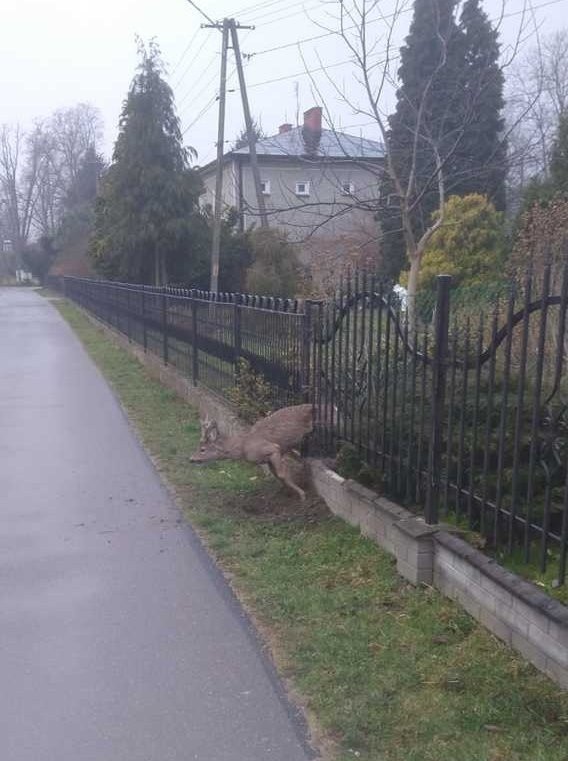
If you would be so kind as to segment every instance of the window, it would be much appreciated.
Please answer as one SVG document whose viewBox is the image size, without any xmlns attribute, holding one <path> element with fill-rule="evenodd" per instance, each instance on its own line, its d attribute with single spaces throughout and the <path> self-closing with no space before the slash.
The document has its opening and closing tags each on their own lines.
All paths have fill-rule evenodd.
<svg viewBox="0 0 568 761">
<path fill-rule="evenodd" d="M 355 188 L 353 183 L 349 182 L 343 182 L 341 186 L 341 194 L 344 195 L 353 195 L 355 191 Z"/>
<path fill-rule="evenodd" d="M 271 193 L 270 181 L 266 180 L 261 180 L 260 184 L 261 186 L 261 190 L 263 195 L 270 195 Z"/>
<path fill-rule="evenodd" d="M 297 196 L 310 196 L 310 182 L 297 182 L 295 192 Z"/>
</svg>

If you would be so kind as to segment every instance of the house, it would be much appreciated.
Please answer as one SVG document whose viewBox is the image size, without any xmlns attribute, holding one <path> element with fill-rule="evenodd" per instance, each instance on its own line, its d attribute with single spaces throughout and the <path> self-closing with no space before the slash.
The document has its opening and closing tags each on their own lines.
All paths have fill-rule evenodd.
<svg viewBox="0 0 568 761">
<path fill-rule="evenodd" d="M 366 209 L 365 203 L 377 198 L 384 151 L 382 143 L 322 128 L 322 108 L 316 106 L 305 112 L 302 126 L 281 125 L 277 135 L 259 140 L 256 144 L 261 183 L 269 224 L 286 232 L 290 240 L 299 244 L 305 261 L 310 262 L 322 254 L 344 257 L 348 250 L 370 243 L 377 248 L 377 228 L 371 202 Z M 248 145 L 225 153 L 223 160 L 223 200 L 225 207 L 237 209 L 242 230 L 260 225 Z M 200 170 L 204 188 L 201 202 L 214 208 L 216 163 L 212 161 Z"/>
</svg>

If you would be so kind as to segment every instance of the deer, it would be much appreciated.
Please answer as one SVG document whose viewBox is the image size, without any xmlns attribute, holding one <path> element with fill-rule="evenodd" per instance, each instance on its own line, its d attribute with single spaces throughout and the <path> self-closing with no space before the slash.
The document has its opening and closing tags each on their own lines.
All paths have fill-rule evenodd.
<svg viewBox="0 0 568 761">
<path fill-rule="evenodd" d="M 282 408 L 256 422 L 247 432 L 231 436 L 221 436 L 216 421 L 210 420 L 208 416 L 201 420 L 201 433 L 199 449 L 191 455 L 190 462 L 200 464 L 218 460 L 244 460 L 254 463 L 267 465 L 274 476 L 281 481 L 305 502 L 306 494 L 292 479 L 283 455 L 300 445 L 305 436 L 313 431 L 314 425 L 313 407 L 310 403 Z"/>
</svg>

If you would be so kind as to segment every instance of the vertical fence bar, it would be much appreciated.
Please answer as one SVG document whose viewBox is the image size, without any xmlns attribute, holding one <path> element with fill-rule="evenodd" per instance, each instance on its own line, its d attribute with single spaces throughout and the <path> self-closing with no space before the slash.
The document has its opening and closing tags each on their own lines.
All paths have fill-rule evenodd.
<svg viewBox="0 0 568 761">
<path fill-rule="evenodd" d="M 385 332 L 386 330 L 383 370 L 384 375 L 382 409 L 382 423 L 380 427 L 382 432 L 381 461 L 381 468 L 383 476 L 386 468 L 386 454 L 388 438 L 387 424 L 388 414 L 389 384 L 390 352 L 391 324 L 392 294 L 390 291 L 387 298 L 386 313 L 386 321 Z"/>
<path fill-rule="evenodd" d="M 493 530 L 493 543 L 496 547 L 500 537 L 502 520 L 501 515 L 503 496 L 503 475 L 505 464 L 505 441 L 507 433 L 508 400 L 509 396 L 513 327 L 513 322 L 515 299 L 515 293 L 514 288 L 509 295 L 507 314 L 507 335 L 505 351 L 505 363 L 503 377 L 502 403 L 500 421 L 497 466 L 497 476 L 494 523 Z"/>
<path fill-rule="evenodd" d="M 482 312 L 479 319 L 477 343 L 477 351 L 475 359 L 474 403 L 473 417 L 472 422 L 472 436 L 470 454 L 468 492 L 468 503 L 467 507 L 469 526 L 473 526 L 473 514 L 475 479 L 475 471 L 477 459 L 477 452 L 478 430 L 482 363 L 483 340 L 484 334 L 484 317 Z"/>
<path fill-rule="evenodd" d="M 241 313 L 240 295 L 236 294 L 234 299 L 233 318 L 233 339 L 234 361 L 234 367 L 235 381 L 237 380 L 240 369 L 240 361 L 242 353 Z"/>
<path fill-rule="evenodd" d="M 425 514 L 425 519 L 428 524 L 435 524 L 438 520 L 438 510 L 442 445 L 442 437 L 445 395 L 447 353 L 448 337 L 450 296 L 451 276 L 441 274 L 437 279 L 437 290 L 435 324 L 435 342 L 433 360 L 433 389 L 431 434 L 428 469 Z"/>
<path fill-rule="evenodd" d="M 352 375 L 350 392 L 351 402 L 351 424 L 350 439 L 353 445 L 357 445 L 360 454 L 360 432 L 356 432 L 356 405 L 358 402 L 358 337 L 358 320 L 359 274 L 357 270 L 354 275 L 354 285 L 352 294 L 353 308 L 353 331 L 352 354 Z"/>
<path fill-rule="evenodd" d="M 322 385 L 323 367 L 322 362 L 323 352 L 324 320 L 323 301 L 318 302 L 317 319 L 317 327 L 313 330 L 314 336 L 314 357 L 313 361 L 314 367 L 314 382 L 313 395 L 314 413 L 315 411 L 316 397 L 319 409 L 318 418 L 321 422 L 322 392 Z"/>
<path fill-rule="evenodd" d="M 413 463 L 415 447 L 415 428 L 416 406 L 417 366 L 418 342 L 418 335 L 417 330 L 416 315 L 414 315 L 414 324 L 409 328 L 409 317 L 407 311 L 406 322 L 407 349 L 411 352 L 410 372 L 411 376 L 410 399 L 410 410 L 408 432 L 407 458 L 405 479 L 406 485 L 405 499 L 408 504 L 411 500 L 413 479 Z"/>
<path fill-rule="evenodd" d="M 558 580 L 559 584 L 564 584 L 566 575 L 566 563 L 568 552 L 568 446 L 564 458 L 564 464 L 566 477 L 565 477 L 563 501 L 561 537 L 560 549 Z"/>
<path fill-rule="evenodd" d="M 330 418 L 331 444 L 336 447 L 337 435 L 336 426 L 339 427 L 339 422 L 336 418 L 335 410 L 336 400 L 336 372 L 336 339 L 337 299 L 335 293 L 332 300 L 331 315 L 331 330 L 330 334 L 331 348 L 331 366 L 330 381 L 331 385 L 330 406 Z"/>
<path fill-rule="evenodd" d="M 343 341 L 344 321 L 343 317 L 344 301 L 344 284 L 343 275 L 340 276 L 339 301 L 337 314 L 338 330 L 337 357 L 337 416 L 337 436 L 338 442 L 342 437 L 342 414 L 345 418 L 345 411 L 343 408 L 343 402 L 342 383 L 344 382 L 343 361 Z"/>
<path fill-rule="evenodd" d="M 424 445 L 426 422 L 426 398 L 428 367 L 428 347 L 429 347 L 427 326 L 423 326 L 423 356 L 421 364 L 420 402 L 419 421 L 419 429 L 417 455 L 416 480 L 415 487 L 415 499 L 417 503 L 421 503 L 423 498 L 422 480 L 424 453 Z"/>
<path fill-rule="evenodd" d="M 145 286 L 142 286 L 141 297 L 141 316 L 143 336 L 143 346 L 145 353 L 147 350 L 147 333 L 146 310 L 146 303 L 145 305 L 146 297 L 146 293 Z"/>
<path fill-rule="evenodd" d="M 486 413 L 482 481 L 482 496 L 480 518 L 480 532 L 485 535 L 486 529 L 486 517 L 489 485 L 488 481 L 491 450 L 491 433 L 495 392 L 496 360 L 496 354 L 495 341 L 497 333 L 498 318 L 499 312 L 499 305 L 497 304 L 495 308 L 492 321 L 491 340 L 492 351 L 491 351 L 489 371 L 489 385 L 486 394 Z"/>
<path fill-rule="evenodd" d="M 373 467 L 377 467 L 379 443 L 384 433 L 384 427 L 380 423 L 380 406 L 382 355 L 383 354 L 382 321 L 383 309 L 384 305 L 383 300 L 383 284 L 382 280 L 379 284 L 377 303 L 377 337 L 376 341 L 377 345 L 376 350 L 375 391 L 374 416 L 373 455 Z"/>
<path fill-rule="evenodd" d="M 405 443 L 405 427 L 407 423 L 406 406 L 407 408 L 408 358 L 408 346 L 409 340 L 408 321 L 407 314 L 403 314 L 399 307 L 399 320 L 402 319 L 403 323 L 402 354 L 401 404 L 399 416 L 398 449 L 397 480 L 397 492 L 401 497 L 403 493 L 403 470 L 406 450 Z"/>
<path fill-rule="evenodd" d="M 447 420 L 446 443 L 446 455 L 445 460 L 446 464 L 443 500 L 443 512 L 447 516 L 449 507 L 449 497 L 453 459 L 453 441 L 454 427 L 455 405 L 455 396 L 457 361 L 457 324 L 454 322 L 452 333 L 452 343 L 450 361 L 450 378 L 449 399 Z"/>
<path fill-rule="evenodd" d="M 168 365 L 168 327 L 167 323 L 168 319 L 167 310 L 167 294 L 164 288 L 162 292 L 161 307 L 162 315 L 162 321 L 163 355 L 163 360 L 164 364 Z"/>
<path fill-rule="evenodd" d="M 521 346 L 521 355 L 518 373 L 519 379 L 516 400 L 516 406 L 513 453 L 511 503 L 508 531 L 508 552 L 512 553 L 515 540 L 515 529 L 520 491 L 520 467 L 522 448 L 522 436 L 524 425 L 524 404 L 528 347 L 530 313 L 529 309 L 532 295 L 532 273 L 528 272 L 524 287 L 524 299 Z"/>
<path fill-rule="evenodd" d="M 351 393 L 354 387 L 354 379 L 349 380 L 350 364 L 350 334 L 351 326 L 350 321 L 352 285 L 352 275 L 350 271 L 347 276 L 347 290 L 346 299 L 344 307 L 345 313 L 345 317 L 343 323 L 345 330 L 345 346 L 344 385 L 343 411 L 344 417 L 344 426 L 343 437 L 345 441 L 348 441 L 348 418 L 349 404 Z"/>
<path fill-rule="evenodd" d="M 302 324 L 301 375 L 301 390 L 303 401 L 307 404 L 310 400 L 311 355 L 312 325 L 312 304 L 310 300 L 305 300 L 304 313 Z"/>
<path fill-rule="evenodd" d="M 393 346 L 392 375 L 393 380 L 392 384 L 391 405 L 391 422 L 390 429 L 391 437 L 389 451 L 390 458 L 389 465 L 389 484 L 392 492 L 394 492 L 396 482 L 395 477 L 398 440 L 397 437 L 398 430 L 397 409 L 399 377 L 400 314 L 399 308 L 396 304 L 394 308 L 395 314 L 393 322 L 394 341 Z"/>
<path fill-rule="evenodd" d="M 368 342 L 368 357 L 367 390 L 366 449 L 368 462 L 371 462 L 372 442 L 372 438 L 371 434 L 372 424 L 371 419 L 373 404 L 373 380 L 374 376 L 373 369 L 373 364 L 375 355 L 374 350 L 374 333 L 375 315 L 374 308 L 375 276 L 372 274 L 369 289 L 369 319 Z M 377 421 L 373 421 L 375 426 Z"/>
<path fill-rule="evenodd" d="M 195 289 L 191 289 L 191 300 L 192 326 L 192 381 L 194 385 L 198 384 L 199 375 L 198 334 L 197 309 L 197 298 Z"/>
<path fill-rule="evenodd" d="M 541 415 L 541 398 L 545 352 L 545 346 L 548 309 L 548 300 L 550 285 L 551 268 L 549 263 L 545 268 L 542 287 L 540 317 L 540 324 L 537 354 L 537 362 L 534 383 L 529 462 L 526 509 L 524 532 L 524 554 L 525 562 L 530 562 L 531 548 L 531 534 L 532 502 L 534 494 L 534 486 L 538 439 L 538 431 Z"/>
<path fill-rule="evenodd" d="M 456 486 L 455 513 L 458 520 L 461 514 L 464 464 L 465 456 L 465 424 L 467 413 L 468 389 L 468 384 L 470 344 L 470 318 L 468 317 L 466 323 L 466 327 L 462 366 L 463 373 L 462 378 L 460 409 L 459 440 L 458 444 Z"/>
<path fill-rule="evenodd" d="M 360 347 L 361 369 L 360 375 L 361 383 L 361 391 L 358 409 L 358 443 L 360 453 L 363 449 L 364 444 L 363 441 L 364 436 L 363 419 L 363 413 L 367 398 L 366 390 L 363 385 L 368 375 L 367 369 L 364 362 L 369 363 L 369 358 L 367 348 L 367 338 L 366 334 L 367 330 L 367 273 L 363 272 L 360 288 L 361 318 L 361 332 Z M 367 450 L 365 450 L 365 457 L 369 456 Z"/>
</svg>

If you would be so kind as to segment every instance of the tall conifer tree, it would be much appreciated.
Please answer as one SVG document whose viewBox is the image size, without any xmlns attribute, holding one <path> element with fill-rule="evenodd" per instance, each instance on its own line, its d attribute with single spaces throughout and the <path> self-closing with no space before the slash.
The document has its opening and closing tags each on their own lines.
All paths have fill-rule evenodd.
<svg viewBox="0 0 568 761">
<path fill-rule="evenodd" d="M 505 207 L 506 144 L 503 139 L 503 74 L 499 64 L 498 34 L 481 7 L 480 0 L 466 0 L 458 24 L 456 17 L 458 0 L 415 0 L 413 21 L 401 55 L 396 109 L 390 120 L 389 144 L 396 172 L 406 189 L 414 165 L 414 179 L 409 199 L 412 206 L 412 226 L 417 240 L 425 232 L 440 204 L 436 159 L 441 162 L 445 196 L 477 193 L 488 196 L 499 210 Z M 385 270 L 395 278 L 404 264 L 406 252 L 401 227 L 401 216 L 394 198 L 392 182 L 387 181 L 384 196 L 390 202 L 382 212 Z"/>
<path fill-rule="evenodd" d="M 113 151 L 113 161 L 103 181 L 96 208 L 94 234 L 90 250 L 96 266 L 106 276 L 162 285 L 168 281 L 168 270 L 176 269 L 176 260 L 190 256 L 191 215 L 196 206 L 200 184 L 197 174 L 189 165 L 189 150 L 183 147 L 179 120 L 175 113 L 173 93 L 163 77 L 163 67 L 157 45 L 152 41 L 146 49 L 141 43 L 139 49 L 141 60 L 122 109 L 119 125 L 119 134 Z"/>
</svg>

